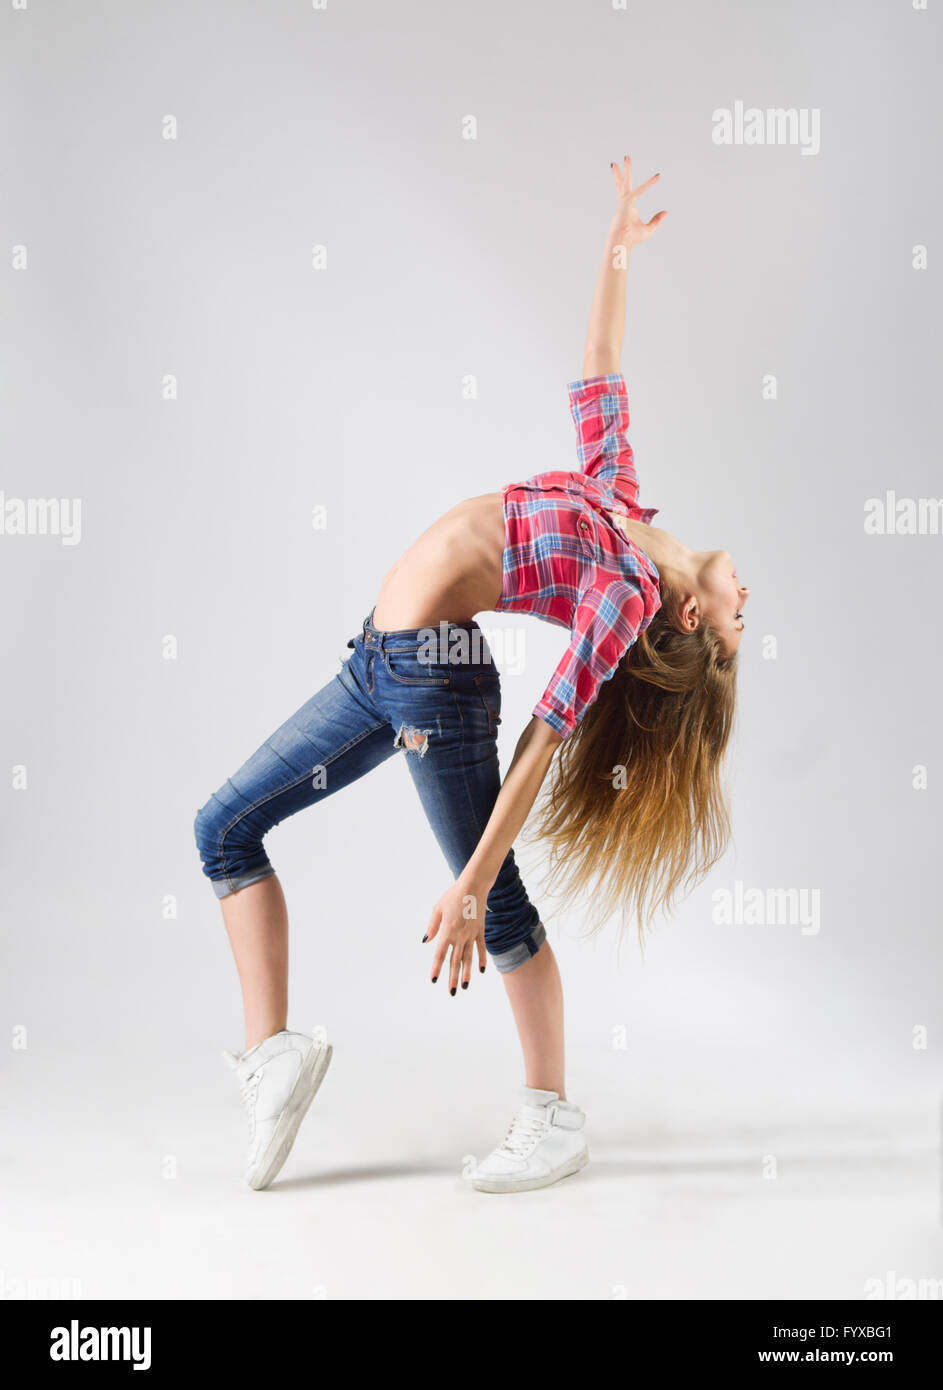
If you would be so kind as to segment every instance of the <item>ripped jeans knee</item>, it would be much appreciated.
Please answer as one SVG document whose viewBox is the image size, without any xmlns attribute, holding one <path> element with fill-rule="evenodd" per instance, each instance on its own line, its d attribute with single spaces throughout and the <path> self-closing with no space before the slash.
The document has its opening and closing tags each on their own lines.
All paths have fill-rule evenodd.
<svg viewBox="0 0 943 1390">
<path fill-rule="evenodd" d="M 422 729 L 402 723 L 399 728 L 394 741 L 394 748 L 402 748 L 408 753 L 414 753 L 421 758 L 426 755 L 429 745 L 429 739 L 434 731 L 430 729 Z"/>
</svg>

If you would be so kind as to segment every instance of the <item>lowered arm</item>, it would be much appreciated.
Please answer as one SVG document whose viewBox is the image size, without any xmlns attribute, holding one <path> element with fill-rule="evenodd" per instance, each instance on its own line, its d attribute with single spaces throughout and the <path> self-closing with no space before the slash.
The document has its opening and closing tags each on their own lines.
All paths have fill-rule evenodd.
<svg viewBox="0 0 943 1390">
<path fill-rule="evenodd" d="M 425 939 L 436 939 L 430 975 L 435 981 L 442 972 L 450 949 L 449 986 L 453 994 L 459 984 L 466 985 L 470 978 L 473 950 L 477 946 L 480 969 L 485 967 L 484 921 L 488 895 L 504 862 L 535 801 L 561 739 L 543 720 L 533 717 L 522 734 L 486 826 L 475 850 L 461 874 L 435 905 Z"/>
</svg>

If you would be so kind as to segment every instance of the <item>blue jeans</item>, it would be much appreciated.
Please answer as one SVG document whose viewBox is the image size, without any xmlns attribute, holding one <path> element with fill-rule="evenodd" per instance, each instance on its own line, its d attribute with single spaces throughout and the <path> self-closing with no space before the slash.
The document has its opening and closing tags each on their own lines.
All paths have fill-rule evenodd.
<svg viewBox="0 0 943 1390">
<path fill-rule="evenodd" d="M 347 645 L 354 650 L 335 677 L 285 722 L 199 810 L 194 829 L 205 872 L 220 899 L 275 873 L 263 846 L 263 836 L 279 822 L 350 784 L 401 750 L 431 826 L 454 877 L 461 873 L 481 838 L 501 786 L 496 740 L 501 704 L 500 679 L 478 624 L 440 624 L 438 629 L 377 631 L 370 615 Z M 536 954 L 547 935 L 521 881 L 513 850 L 508 853 L 488 897 L 485 921 L 485 944 L 499 972 L 510 972 Z M 430 648 L 427 636 L 432 630 L 447 639 Z"/>
</svg>

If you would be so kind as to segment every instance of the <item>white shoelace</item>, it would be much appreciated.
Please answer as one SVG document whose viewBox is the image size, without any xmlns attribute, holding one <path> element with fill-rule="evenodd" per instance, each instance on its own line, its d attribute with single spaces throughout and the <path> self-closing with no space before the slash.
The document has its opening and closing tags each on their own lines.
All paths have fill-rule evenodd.
<svg viewBox="0 0 943 1390">
<path fill-rule="evenodd" d="M 250 1139 L 254 1136 L 255 1120 L 254 1104 L 260 1079 L 260 1072 L 256 1072 L 247 1078 L 241 1086 L 240 1094 L 247 1111 L 250 1125 Z"/>
<path fill-rule="evenodd" d="M 527 1114 L 518 1114 L 513 1119 L 499 1150 L 517 1158 L 525 1158 L 531 1153 L 550 1130 L 550 1124 L 547 1119 Z"/>
</svg>

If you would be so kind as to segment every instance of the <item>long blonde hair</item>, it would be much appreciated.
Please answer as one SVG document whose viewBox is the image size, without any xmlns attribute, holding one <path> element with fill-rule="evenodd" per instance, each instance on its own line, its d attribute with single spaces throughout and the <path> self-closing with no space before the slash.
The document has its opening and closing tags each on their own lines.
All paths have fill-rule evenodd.
<svg viewBox="0 0 943 1390">
<path fill-rule="evenodd" d="M 641 935 L 647 919 L 657 910 L 670 911 L 679 893 L 689 891 L 721 857 L 730 836 L 729 817 L 721 774 L 735 709 L 736 656 L 727 656 L 720 637 L 704 622 L 689 634 L 673 625 L 678 597 L 663 588 L 661 608 L 621 661 L 555 759 L 532 835 L 549 847 L 548 892 L 560 887 L 563 902 L 589 899 L 592 930 L 621 909 L 623 924 L 633 917 Z"/>
</svg>

